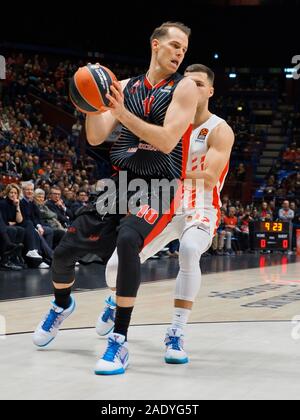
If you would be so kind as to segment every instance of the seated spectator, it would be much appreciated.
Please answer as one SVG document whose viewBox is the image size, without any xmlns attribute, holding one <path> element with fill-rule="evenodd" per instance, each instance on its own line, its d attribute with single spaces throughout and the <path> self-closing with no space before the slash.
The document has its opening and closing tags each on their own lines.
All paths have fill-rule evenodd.
<svg viewBox="0 0 300 420">
<path fill-rule="evenodd" d="M 234 235 L 234 234 L 238 232 L 238 219 L 236 216 L 236 211 L 235 207 L 230 207 L 228 216 L 224 216 L 225 231 L 222 232 L 222 235 L 225 236 L 226 240 L 226 253 L 229 255 L 233 254 L 232 247 L 232 239 Z M 239 251 L 239 246 L 238 249 Z"/>
<path fill-rule="evenodd" d="M 23 169 L 22 172 L 22 180 L 26 182 L 27 181 L 33 181 L 36 179 L 36 175 L 34 169 L 34 165 L 33 161 L 29 161 Z"/>
<path fill-rule="evenodd" d="M 258 211 L 255 207 L 252 211 L 251 216 L 252 221 L 260 221 L 260 216 Z"/>
<path fill-rule="evenodd" d="M 269 206 L 267 202 L 263 202 L 261 208 L 261 209 L 258 215 L 260 221 L 272 221 L 273 219 L 273 214 L 269 207 Z"/>
<path fill-rule="evenodd" d="M 222 256 L 223 254 L 224 245 L 225 233 L 225 226 L 224 219 L 226 215 L 226 211 L 222 207 L 221 212 L 220 223 L 215 236 L 214 236 L 212 245 L 213 251 L 216 255 Z"/>
<path fill-rule="evenodd" d="M 20 208 L 20 188 L 15 184 L 9 184 L 5 191 L 5 199 L 0 201 L 0 210 L 5 224 L 6 224 L 8 233 L 13 243 L 20 243 L 24 242 L 25 248 L 25 256 L 29 258 L 31 262 L 38 265 L 42 263 L 42 256 L 38 253 L 39 247 L 39 238 L 31 221 L 25 221 Z"/>
<path fill-rule="evenodd" d="M 67 209 L 67 208 L 61 197 L 61 190 L 57 187 L 52 187 L 50 191 L 49 199 L 46 203 L 47 207 L 57 215 L 57 218 L 63 227 L 63 228 L 67 228 L 69 226 L 73 216 L 71 210 Z"/>
<path fill-rule="evenodd" d="M 285 200 L 283 203 L 282 207 L 279 211 L 278 218 L 282 221 L 291 223 L 293 220 L 295 216 L 294 212 L 291 208 L 290 210 L 290 204 L 288 200 Z"/>
<path fill-rule="evenodd" d="M 51 211 L 45 203 L 45 192 L 41 189 L 36 189 L 34 192 L 34 201 L 37 206 L 39 210 L 41 220 L 43 226 L 48 226 L 52 228 L 54 236 L 53 241 L 53 246 L 54 250 L 64 235 L 66 230 L 64 229 L 62 225 L 59 221 L 55 212 Z"/>
<path fill-rule="evenodd" d="M 77 199 L 71 207 L 71 210 L 73 215 L 73 219 L 75 218 L 76 214 L 77 211 L 81 208 L 87 206 L 89 199 L 89 197 L 86 191 L 82 190 L 79 190 L 77 194 Z"/>
<path fill-rule="evenodd" d="M 250 214 L 250 213 L 249 209 L 240 217 L 239 221 L 240 227 L 240 231 L 239 238 L 241 242 L 241 249 L 244 253 L 250 249 L 250 245 L 249 234 L 250 236 L 249 223 L 253 220 Z"/>
<path fill-rule="evenodd" d="M 53 256 L 53 250 L 52 252 L 53 244 L 53 229 L 49 226 L 42 224 L 40 212 L 38 207 L 34 201 L 34 185 L 31 183 L 26 183 L 23 187 L 23 194 L 24 196 L 20 203 L 21 210 L 25 221 L 31 221 L 41 239 L 41 244 L 40 248 L 44 251 L 45 255 L 48 259 L 52 260 Z M 45 265 L 47 264 L 43 264 L 43 268 L 50 268 Z M 43 237 L 46 242 L 44 244 Z"/>
<path fill-rule="evenodd" d="M 65 204 L 65 206 L 69 209 L 71 209 L 75 202 L 75 200 L 76 194 L 72 190 L 68 188 L 64 188 L 63 193 L 63 200 Z"/>
<path fill-rule="evenodd" d="M 7 270 L 12 270 L 17 271 L 22 270 L 22 266 L 17 263 L 18 262 L 14 263 L 12 259 L 16 260 L 19 255 L 20 257 L 20 252 L 23 246 L 21 243 L 13 243 L 10 238 L 7 231 L 7 227 L 4 221 L 0 211 L 0 269 Z"/>
</svg>

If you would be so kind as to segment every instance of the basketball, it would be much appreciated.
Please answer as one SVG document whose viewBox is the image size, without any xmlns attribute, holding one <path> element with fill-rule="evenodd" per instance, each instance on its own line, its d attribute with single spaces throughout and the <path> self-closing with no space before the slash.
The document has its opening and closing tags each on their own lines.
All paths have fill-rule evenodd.
<svg viewBox="0 0 300 420">
<path fill-rule="evenodd" d="M 110 101 L 106 98 L 106 94 L 110 92 L 110 88 L 113 82 L 117 80 L 117 79 L 113 72 L 107 68 L 98 64 L 89 64 L 78 69 L 70 81 L 69 92 L 70 98 L 75 107 L 80 111 L 87 114 L 98 114 L 106 111 L 110 104 Z"/>
</svg>

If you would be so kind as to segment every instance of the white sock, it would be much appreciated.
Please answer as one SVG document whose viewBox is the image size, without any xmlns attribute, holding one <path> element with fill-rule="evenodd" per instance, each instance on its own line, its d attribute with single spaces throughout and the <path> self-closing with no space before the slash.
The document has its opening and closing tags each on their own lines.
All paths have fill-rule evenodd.
<svg viewBox="0 0 300 420">
<path fill-rule="evenodd" d="M 183 330 L 187 323 L 191 312 L 191 310 L 182 308 L 174 308 L 172 326 L 172 328 L 178 328 Z"/>
</svg>

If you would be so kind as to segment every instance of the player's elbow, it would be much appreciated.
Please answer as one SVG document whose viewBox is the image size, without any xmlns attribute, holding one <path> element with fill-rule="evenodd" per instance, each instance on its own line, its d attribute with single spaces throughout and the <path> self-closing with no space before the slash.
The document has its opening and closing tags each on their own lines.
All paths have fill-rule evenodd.
<svg viewBox="0 0 300 420">
<path fill-rule="evenodd" d="M 87 132 L 87 139 L 88 143 L 92 146 L 96 146 L 104 142 L 105 139 L 100 138 L 100 137 L 95 135 L 95 134 Z"/>
<path fill-rule="evenodd" d="M 161 151 L 165 154 L 169 154 L 174 150 L 175 146 L 171 145 L 164 145 L 161 149 Z"/>
<path fill-rule="evenodd" d="M 179 142 L 179 140 L 176 142 L 174 142 L 174 138 L 172 138 L 168 136 L 162 144 L 161 148 L 159 149 L 165 154 L 170 154 L 175 148 Z"/>
</svg>

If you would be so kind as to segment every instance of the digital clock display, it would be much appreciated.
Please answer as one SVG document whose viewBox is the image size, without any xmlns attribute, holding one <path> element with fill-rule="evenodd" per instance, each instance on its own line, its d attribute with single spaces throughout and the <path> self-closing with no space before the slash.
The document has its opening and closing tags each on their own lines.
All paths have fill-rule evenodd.
<svg viewBox="0 0 300 420">
<path fill-rule="evenodd" d="M 282 232 L 284 231 L 283 227 L 283 223 L 281 222 L 262 222 L 262 231 L 271 232 Z"/>
<path fill-rule="evenodd" d="M 252 246 L 253 249 L 270 250 L 289 250 L 291 243 L 291 224 L 287 222 L 268 222 L 251 222 L 249 226 L 251 234 Z"/>
</svg>

